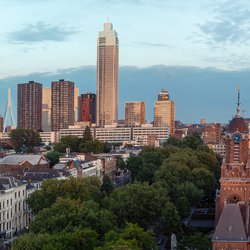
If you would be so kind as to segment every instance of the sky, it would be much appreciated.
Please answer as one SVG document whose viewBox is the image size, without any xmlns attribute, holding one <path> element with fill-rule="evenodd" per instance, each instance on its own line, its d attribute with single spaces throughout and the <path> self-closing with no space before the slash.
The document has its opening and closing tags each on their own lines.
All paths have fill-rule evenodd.
<svg viewBox="0 0 250 250">
<path fill-rule="evenodd" d="M 161 87 L 169 90 L 171 98 L 176 101 L 176 118 L 185 122 L 198 122 L 203 116 L 209 121 L 216 121 L 227 122 L 230 116 L 234 114 L 234 109 L 237 83 L 241 85 L 242 97 L 246 99 L 244 106 L 247 115 L 247 108 L 250 104 L 246 96 L 250 89 L 248 82 L 250 78 L 250 2 L 239 0 L 188 0 L 49 0 L 0 0 L 0 13 L 1 17 L 0 28 L 0 91 L 4 94 L 8 86 L 12 87 L 14 107 L 16 103 L 16 84 L 23 81 L 39 80 L 47 86 L 54 79 L 71 77 L 79 87 L 81 92 L 90 90 L 95 92 L 95 81 L 96 47 L 98 31 L 103 30 L 103 23 L 109 19 L 119 36 L 120 91 L 119 100 L 119 117 L 123 116 L 124 101 L 131 98 L 146 101 L 147 113 L 148 120 L 152 120 L 153 104 Z M 218 107 L 227 95 L 230 105 L 224 107 L 222 113 L 218 113 Z M 4 98 L 0 98 L 0 113 L 4 112 Z M 131 86 L 137 91 L 132 91 L 126 86 Z M 202 95 L 209 99 L 206 103 Z"/>
</svg>

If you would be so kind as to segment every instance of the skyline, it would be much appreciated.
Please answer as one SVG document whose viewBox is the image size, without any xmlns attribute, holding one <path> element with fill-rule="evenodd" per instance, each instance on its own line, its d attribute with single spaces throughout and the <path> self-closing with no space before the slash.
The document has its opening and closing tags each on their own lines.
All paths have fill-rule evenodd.
<svg viewBox="0 0 250 250">
<path fill-rule="evenodd" d="M 63 78 L 67 80 L 74 81 L 82 93 L 89 91 L 95 92 L 95 84 L 96 80 L 92 70 L 96 65 L 96 38 L 108 16 L 118 33 L 120 40 L 120 65 L 130 76 L 120 75 L 119 88 L 119 118 L 124 117 L 124 101 L 146 101 L 147 120 L 152 120 L 153 104 L 160 89 L 164 88 L 168 90 L 172 99 L 176 102 L 176 119 L 186 122 L 197 122 L 204 117 L 209 121 L 227 122 L 233 115 L 235 100 L 234 96 L 237 83 L 242 86 L 243 93 L 250 91 L 247 83 L 250 76 L 249 65 L 250 58 L 247 53 L 250 49 L 248 43 L 250 20 L 250 4 L 245 1 L 214 1 L 203 0 L 198 3 L 194 1 L 157 1 L 156 5 L 153 0 L 138 1 L 127 1 L 115 0 L 103 1 L 77 0 L 73 3 L 68 0 L 64 0 L 63 4 L 59 4 L 59 0 L 40 0 L 34 1 L 26 0 L 21 3 L 16 0 L 1 0 L 2 25 L 0 61 L 2 66 L 0 70 L 0 90 L 5 92 L 8 86 L 12 87 L 14 101 L 16 95 L 15 84 L 31 80 L 39 81 L 47 86 L 53 81 Z M 222 91 L 228 91 L 228 102 L 220 114 L 216 114 L 218 105 L 222 105 L 225 97 L 211 91 L 212 87 Z M 191 94 L 197 97 L 189 103 L 185 94 L 181 93 L 184 88 L 187 92 L 186 83 L 190 84 L 190 88 L 195 88 Z M 128 95 L 126 85 L 135 87 L 135 94 Z M 206 99 L 198 97 L 205 93 L 210 94 L 210 102 L 204 103 Z M 246 97 L 242 107 L 247 110 L 250 103 Z M 137 91 L 141 86 L 146 91 L 144 97 Z M 1 106 L 5 106 L 5 100 L 1 100 Z M 79 69 L 84 70 L 80 78 Z M 190 73 L 193 77 L 192 82 L 189 81 Z M 179 77 L 180 72 L 187 74 Z M 142 76 L 143 71 L 148 77 Z M 74 73 L 79 74 L 70 78 Z M 13 14 L 10 19 L 9 13 Z"/>
</svg>

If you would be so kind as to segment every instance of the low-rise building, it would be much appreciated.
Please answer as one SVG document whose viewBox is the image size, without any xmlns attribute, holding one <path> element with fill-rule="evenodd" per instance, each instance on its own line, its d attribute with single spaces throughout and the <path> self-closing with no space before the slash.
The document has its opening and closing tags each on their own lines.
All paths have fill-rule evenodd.
<svg viewBox="0 0 250 250">
<path fill-rule="evenodd" d="M 5 237 L 12 236 L 24 229 L 28 226 L 28 222 L 26 219 L 26 203 L 25 201 L 27 197 L 26 190 L 26 184 L 24 184 L 18 180 L 12 177 L 0 177 L 0 236 Z"/>
</svg>

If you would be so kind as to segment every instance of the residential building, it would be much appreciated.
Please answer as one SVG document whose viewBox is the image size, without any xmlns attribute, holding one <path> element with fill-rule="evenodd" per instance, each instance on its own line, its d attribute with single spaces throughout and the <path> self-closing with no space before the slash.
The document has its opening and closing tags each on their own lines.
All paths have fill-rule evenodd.
<svg viewBox="0 0 250 250">
<path fill-rule="evenodd" d="M 174 135 L 175 123 L 175 105 L 174 101 L 168 100 L 164 100 L 168 98 L 165 95 L 165 97 L 159 93 L 160 97 L 158 97 L 159 100 L 155 102 L 154 111 L 154 126 L 157 127 L 169 127 L 170 129 L 170 134 L 173 135 Z"/>
<path fill-rule="evenodd" d="M 27 82 L 29 83 L 24 83 L 18 84 L 18 95 L 17 108 L 18 128 L 27 129 L 32 129 L 38 131 L 40 131 L 42 127 L 42 85 L 43 84 L 32 81 Z"/>
<path fill-rule="evenodd" d="M 114 31 L 112 23 L 104 23 L 104 30 L 99 32 L 98 38 L 97 53 L 97 121 L 97 126 L 103 127 L 107 125 L 117 124 L 118 120 L 118 64 L 119 50 L 118 37 L 116 31 Z"/>
<path fill-rule="evenodd" d="M 148 145 L 152 145 L 154 143 L 151 141 L 154 141 L 156 145 L 156 140 L 158 140 L 160 144 L 166 142 L 169 137 L 170 132 L 169 127 L 154 127 L 149 125 L 145 125 L 141 127 L 136 127 L 132 128 L 132 141 L 137 142 L 138 145 L 144 146 Z"/>
<path fill-rule="evenodd" d="M 26 219 L 26 201 L 25 201 L 27 197 L 26 192 L 26 184 L 24 184 L 18 180 L 12 177 L 0 177 L 0 233 L 1 237 L 11 237 L 27 227 L 29 222 Z"/>
<path fill-rule="evenodd" d="M 43 91 L 42 98 L 42 131 L 47 132 L 51 131 L 51 88 L 43 88 L 42 93 Z"/>
<path fill-rule="evenodd" d="M 125 126 L 132 127 L 136 126 L 140 126 L 143 124 L 145 124 L 145 102 L 139 101 L 134 101 L 132 102 L 126 102 L 125 105 Z"/>
<path fill-rule="evenodd" d="M 83 138 L 83 134 L 85 129 L 85 127 L 71 126 L 67 129 L 60 129 L 59 134 L 59 138 L 61 139 L 62 137 L 71 135 L 72 136 L 77 136 L 79 138 Z M 92 128 L 90 128 L 93 139 L 94 137 L 94 129 Z"/>
<path fill-rule="evenodd" d="M 46 145 L 53 144 L 57 142 L 59 142 L 59 137 L 58 139 L 59 135 L 58 135 L 59 133 L 58 132 L 54 132 L 50 131 L 52 132 L 42 132 L 38 133 L 40 134 L 41 141 Z"/>
<path fill-rule="evenodd" d="M 96 94 L 90 93 L 84 93 L 86 94 L 82 94 L 79 99 L 80 106 L 79 111 L 80 109 L 79 116 L 79 121 L 84 122 L 96 123 Z"/>
<path fill-rule="evenodd" d="M 70 125 L 74 125 L 75 118 L 74 105 L 74 94 L 75 96 L 74 89 L 74 83 L 63 79 L 61 79 L 61 80 L 53 82 L 52 81 L 51 99 L 52 97 L 51 116 L 51 130 L 54 131 L 58 131 L 61 129 L 67 129 Z"/>
<path fill-rule="evenodd" d="M 124 141 L 128 142 L 131 141 L 132 133 L 132 131 L 130 127 L 106 127 L 104 128 L 95 128 L 95 137 L 96 139 L 104 142 L 115 143 L 123 143 Z"/>
</svg>

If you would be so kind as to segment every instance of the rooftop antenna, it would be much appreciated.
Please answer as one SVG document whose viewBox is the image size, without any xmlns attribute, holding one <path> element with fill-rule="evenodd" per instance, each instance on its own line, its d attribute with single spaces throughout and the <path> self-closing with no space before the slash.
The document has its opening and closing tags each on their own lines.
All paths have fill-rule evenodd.
<svg viewBox="0 0 250 250">
<path fill-rule="evenodd" d="M 3 132 L 5 132 L 7 125 L 8 116 L 10 115 L 11 119 L 11 127 L 12 125 L 15 129 L 16 127 L 15 122 L 12 110 L 11 97 L 11 91 L 9 87 L 8 92 L 8 97 L 7 101 L 6 106 L 4 117 L 3 128 Z"/>
<path fill-rule="evenodd" d="M 238 85 L 237 88 L 238 96 L 237 109 L 237 116 L 240 116 L 240 85 Z"/>
</svg>

